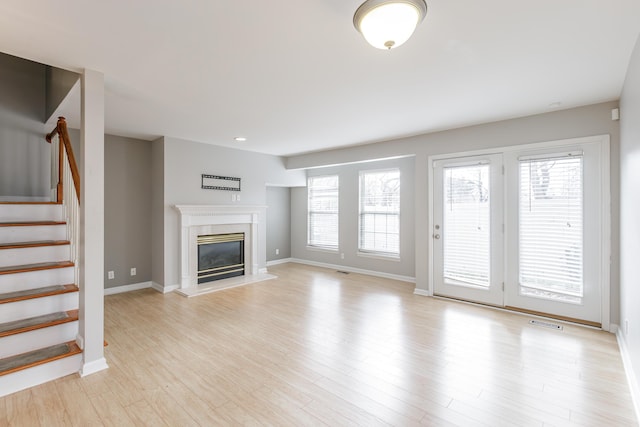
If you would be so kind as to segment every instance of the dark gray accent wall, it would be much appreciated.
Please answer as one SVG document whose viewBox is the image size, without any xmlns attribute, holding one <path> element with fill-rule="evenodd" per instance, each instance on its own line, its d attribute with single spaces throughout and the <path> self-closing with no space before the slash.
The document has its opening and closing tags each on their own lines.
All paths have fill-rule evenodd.
<svg viewBox="0 0 640 427">
<path fill-rule="evenodd" d="M 105 288 L 152 281 L 151 264 L 151 212 L 152 142 L 110 135 L 105 135 Z M 106 275 L 107 271 L 114 271 L 115 278 L 110 281 Z M 135 276 L 131 276 L 130 271 L 134 266 L 137 271 Z"/>
<path fill-rule="evenodd" d="M 640 417 L 640 356 L 640 313 L 638 309 L 640 301 L 640 271 L 638 267 L 638 256 L 640 252 L 640 135 L 640 37 L 631 58 L 620 102 L 621 143 L 620 154 L 620 204 L 620 290 L 621 312 L 620 318 L 621 334 L 626 345 L 631 365 L 630 373 L 633 378 L 631 388 L 635 393 L 637 413 Z"/>
<path fill-rule="evenodd" d="M 162 137 L 152 142 L 151 157 L 151 175 L 152 179 L 151 188 L 151 211 L 150 216 L 152 235 L 151 239 L 152 271 L 152 281 L 160 287 L 164 282 L 164 217 L 163 213 L 165 204 L 164 199 L 164 138 Z"/>
<path fill-rule="evenodd" d="M 267 187 L 266 194 L 267 205 L 266 216 L 267 228 L 266 233 L 266 258 L 267 262 L 277 260 L 291 258 L 291 189 L 287 187 Z"/>
<path fill-rule="evenodd" d="M 45 130 L 44 126 L 45 116 L 45 81 L 46 67 L 41 64 L 0 53 L 0 198 L 46 198 L 50 196 L 50 145 L 44 140 Z"/>
<path fill-rule="evenodd" d="M 46 92 L 45 115 L 45 120 L 48 120 L 55 112 L 58 107 L 69 93 L 72 88 L 79 79 L 80 78 L 79 74 L 69 71 L 49 66 L 46 66 L 45 79 Z"/>
</svg>

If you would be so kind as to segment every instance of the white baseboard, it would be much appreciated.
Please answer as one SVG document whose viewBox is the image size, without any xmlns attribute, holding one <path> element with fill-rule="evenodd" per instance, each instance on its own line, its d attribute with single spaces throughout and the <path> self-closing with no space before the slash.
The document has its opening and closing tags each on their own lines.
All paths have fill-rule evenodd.
<svg viewBox="0 0 640 427">
<path fill-rule="evenodd" d="M 177 289 L 179 289 L 179 285 L 177 285 L 163 286 L 155 282 L 151 282 L 151 288 L 152 288 L 158 292 L 159 292 L 164 294 L 172 292 Z"/>
<path fill-rule="evenodd" d="M 426 290 L 421 289 L 417 288 L 414 290 L 414 294 L 416 295 L 425 296 L 431 296 L 429 292 Z"/>
<path fill-rule="evenodd" d="M 353 273 L 355 273 L 401 281 L 411 283 L 415 283 L 416 281 L 415 277 L 411 277 L 375 271 L 362 269 L 346 266 L 318 262 L 294 258 L 291 258 L 289 262 L 291 262 L 308 265 Z"/>
<path fill-rule="evenodd" d="M 266 262 L 267 267 L 273 266 L 286 263 L 293 262 L 292 259 L 293 258 L 283 258 L 285 259 L 281 259 L 269 261 Z"/>
<path fill-rule="evenodd" d="M 79 373 L 80 376 L 83 377 L 105 370 L 109 368 L 105 358 L 104 357 L 97 360 L 88 363 L 84 363 Z"/>
<path fill-rule="evenodd" d="M 110 295 L 127 292 L 148 288 L 152 288 L 152 281 L 144 282 L 139 283 L 108 288 L 104 288 L 104 295 Z"/>
<path fill-rule="evenodd" d="M 51 198 L 44 196 L 0 196 L 0 202 L 47 202 L 51 201 Z"/>
<path fill-rule="evenodd" d="M 625 371 L 636 413 L 636 417 L 640 420 L 640 385 L 635 374 L 631 356 L 629 352 L 625 337 L 622 332 L 621 328 L 617 328 L 617 332 L 616 335 Z"/>
</svg>

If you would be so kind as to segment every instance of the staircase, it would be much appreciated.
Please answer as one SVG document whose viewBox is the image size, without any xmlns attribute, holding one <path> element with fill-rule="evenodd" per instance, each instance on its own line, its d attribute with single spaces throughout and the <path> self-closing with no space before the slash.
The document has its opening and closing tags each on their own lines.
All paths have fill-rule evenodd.
<svg viewBox="0 0 640 427">
<path fill-rule="evenodd" d="M 74 281 L 74 265 L 71 261 L 70 243 L 67 239 L 67 225 L 64 219 L 64 205 L 57 203 L 0 203 L 0 397 L 5 395 L 67 375 L 78 372 L 82 365 L 82 351 L 75 342 L 78 331 L 78 316 L 79 290 Z"/>
</svg>

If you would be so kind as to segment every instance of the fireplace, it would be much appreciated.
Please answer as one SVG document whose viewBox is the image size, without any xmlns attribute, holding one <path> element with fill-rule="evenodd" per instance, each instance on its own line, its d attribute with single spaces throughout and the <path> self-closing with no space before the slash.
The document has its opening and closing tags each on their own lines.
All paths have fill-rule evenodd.
<svg viewBox="0 0 640 427">
<path fill-rule="evenodd" d="M 244 255 L 244 233 L 228 233 L 224 234 L 200 235 L 197 238 L 198 253 L 197 278 L 197 284 L 244 275 L 245 274 Z"/>
<path fill-rule="evenodd" d="M 177 205 L 176 209 L 180 212 L 180 233 L 179 252 L 181 261 L 180 266 L 180 281 L 177 292 L 188 297 L 227 287 L 250 283 L 276 277 L 267 273 L 266 269 L 259 268 L 259 259 L 265 257 L 264 252 L 265 233 L 264 222 L 266 206 L 184 205 Z M 242 261 L 236 264 L 244 263 L 244 274 L 236 277 L 218 277 L 225 280 L 215 280 L 211 282 L 204 282 L 200 280 L 198 272 L 199 268 L 199 248 L 198 239 L 203 236 L 224 235 L 239 234 L 243 235 L 242 256 Z M 209 268 L 218 268 L 217 265 Z"/>
</svg>

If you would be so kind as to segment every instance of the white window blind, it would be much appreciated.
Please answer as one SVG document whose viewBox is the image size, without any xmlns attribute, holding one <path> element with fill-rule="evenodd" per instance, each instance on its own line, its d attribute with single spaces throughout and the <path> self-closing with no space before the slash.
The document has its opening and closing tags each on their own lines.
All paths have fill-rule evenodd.
<svg viewBox="0 0 640 427">
<path fill-rule="evenodd" d="M 359 251 L 390 256 L 399 256 L 400 208 L 400 173 L 399 169 L 379 171 L 361 171 L 360 176 L 360 212 Z"/>
<path fill-rule="evenodd" d="M 559 300 L 566 302 L 580 303 L 583 295 L 583 159 L 581 155 L 567 155 L 554 157 L 528 159 L 520 158 L 519 233 L 519 271 L 520 293 L 529 296 Z"/>
<path fill-rule="evenodd" d="M 488 287 L 490 283 L 490 210 L 489 178 L 490 166 L 486 164 L 474 164 L 476 165 L 444 167 L 444 183 L 443 242 L 444 280 L 450 283 Z"/>
<path fill-rule="evenodd" d="M 337 250 L 339 240 L 338 236 L 339 210 L 339 178 L 336 174 L 329 176 L 308 177 L 308 245 L 311 246 Z"/>
</svg>

